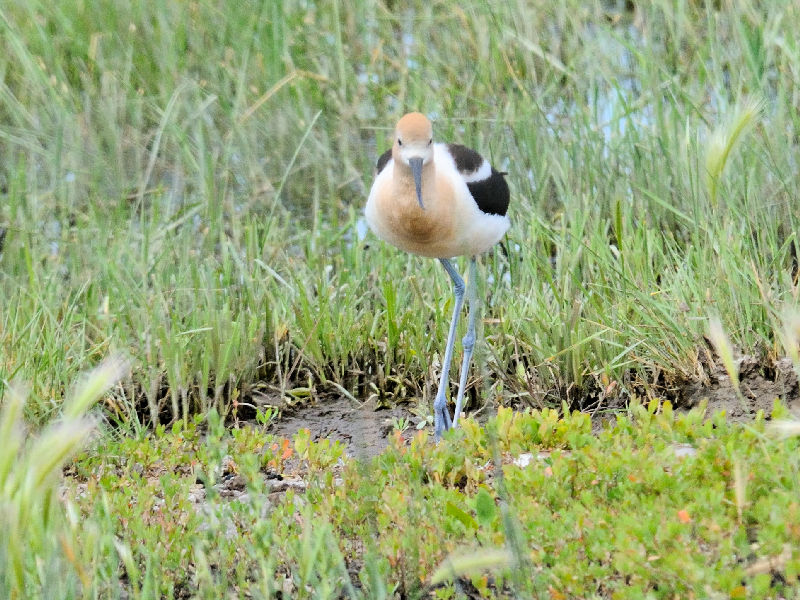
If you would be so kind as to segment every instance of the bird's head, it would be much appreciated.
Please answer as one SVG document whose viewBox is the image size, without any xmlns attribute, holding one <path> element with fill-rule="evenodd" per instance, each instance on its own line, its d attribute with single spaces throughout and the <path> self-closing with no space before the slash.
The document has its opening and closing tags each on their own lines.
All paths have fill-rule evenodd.
<svg viewBox="0 0 800 600">
<path fill-rule="evenodd" d="M 396 125 L 395 140 L 393 148 L 393 158 L 398 162 L 410 168 L 414 179 L 416 192 L 420 208 L 425 209 L 422 199 L 422 173 L 423 165 L 433 160 L 433 149 L 432 124 L 426 116 L 416 111 L 403 116 Z"/>
</svg>

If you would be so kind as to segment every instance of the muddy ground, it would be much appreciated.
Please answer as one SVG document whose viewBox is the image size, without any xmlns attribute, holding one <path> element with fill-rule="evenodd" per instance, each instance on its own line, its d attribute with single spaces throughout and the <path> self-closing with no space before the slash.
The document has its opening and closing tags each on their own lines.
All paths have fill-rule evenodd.
<svg viewBox="0 0 800 600">
<path fill-rule="evenodd" d="M 732 421 L 745 421 L 754 418 L 759 409 L 770 415 L 775 399 L 779 398 L 800 418 L 800 387 L 791 363 L 787 358 L 773 363 L 765 363 L 750 356 L 742 356 L 737 361 L 739 369 L 741 397 L 736 392 L 729 377 L 721 365 L 705 363 L 702 376 L 696 381 L 681 383 L 669 393 L 677 410 L 689 410 L 707 399 L 709 414 L 724 410 Z M 431 412 L 427 410 L 416 411 L 414 404 L 402 404 L 389 408 L 378 408 L 372 399 L 363 403 L 341 396 L 320 397 L 316 402 L 283 410 L 282 418 L 271 425 L 270 432 L 282 437 L 291 437 L 301 428 L 310 429 L 313 439 L 327 438 L 340 441 L 345 445 L 350 456 L 368 458 L 379 454 L 385 447 L 398 419 L 406 419 L 410 425 L 403 437 L 412 437 L 416 430 L 414 426 L 422 420 L 419 414 Z M 600 410 L 593 413 L 598 428 L 614 414 L 606 410 Z M 494 406 L 481 411 L 481 418 L 493 414 Z"/>
<path fill-rule="evenodd" d="M 721 365 L 714 367 L 708 376 L 706 382 L 693 382 L 685 384 L 681 390 L 681 401 L 678 408 L 688 410 L 699 404 L 704 399 L 708 398 L 708 409 L 710 413 L 724 410 L 731 421 L 745 421 L 753 418 L 760 409 L 770 415 L 775 399 L 780 398 L 791 410 L 800 413 L 800 388 L 796 374 L 789 359 L 785 358 L 770 364 L 763 364 L 751 356 L 743 356 L 736 361 L 738 366 L 741 393 L 745 402 L 737 395 L 730 378 Z"/>
<path fill-rule="evenodd" d="M 343 396 L 320 397 L 316 402 L 299 406 L 283 411 L 281 418 L 270 425 L 269 433 L 282 437 L 290 438 L 302 428 L 309 429 L 313 440 L 325 438 L 343 443 L 349 455 L 356 458 L 370 458 L 380 453 L 387 446 L 389 437 L 393 432 L 395 419 L 406 419 L 412 426 L 404 433 L 410 438 L 416 430 L 413 425 L 421 419 L 412 413 L 413 405 L 408 403 L 396 405 L 390 408 L 378 408 L 374 400 L 368 400 L 362 403 Z"/>
</svg>

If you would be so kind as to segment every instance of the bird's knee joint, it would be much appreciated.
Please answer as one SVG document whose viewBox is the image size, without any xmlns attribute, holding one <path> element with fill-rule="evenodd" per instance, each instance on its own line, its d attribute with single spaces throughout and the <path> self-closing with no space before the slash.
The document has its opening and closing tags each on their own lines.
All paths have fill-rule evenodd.
<svg viewBox="0 0 800 600">
<path fill-rule="evenodd" d="M 463 296 L 465 292 L 465 285 L 462 281 L 461 283 L 456 283 L 454 287 L 454 292 L 457 298 L 458 297 L 463 297 Z"/>
<path fill-rule="evenodd" d="M 471 334 L 466 334 L 462 339 L 462 345 L 465 351 L 470 351 L 474 348 L 475 340 L 475 336 Z"/>
</svg>

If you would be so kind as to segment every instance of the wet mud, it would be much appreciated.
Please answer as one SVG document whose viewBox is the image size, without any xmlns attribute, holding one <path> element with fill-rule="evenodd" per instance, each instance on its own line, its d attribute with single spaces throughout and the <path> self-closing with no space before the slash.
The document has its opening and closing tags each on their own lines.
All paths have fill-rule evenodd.
<svg viewBox="0 0 800 600">
<path fill-rule="evenodd" d="M 389 439 L 395 429 L 394 423 L 401 419 L 418 421 L 410 411 L 413 405 L 401 404 L 388 408 L 378 407 L 372 399 L 362 403 L 343 396 L 319 398 L 316 402 L 282 410 L 282 417 L 270 425 L 269 432 L 280 437 L 291 438 L 299 430 L 304 428 L 310 430 L 312 439 L 316 440 L 326 438 L 332 441 L 340 441 L 345 447 L 348 455 L 355 458 L 370 458 L 379 454 L 386 448 Z M 415 431 L 413 424 L 403 435 L 410 438 Z"/>
<path fill-rule="evenodd" d="M 693 381 L 676 384 L 668 396 L 678 411 L 691 409 L 706 401 L 708 416 L 723 410 L 730 420 L 738 422 L 752 420 L 761 409 L 768 417 L 777 398 L 800 418 L 800 388 L 796 374 L 789 359 L 767 362 L 745 355 L 737 359 L 741 395 L 737 394 L 735 387 L 722 365 L 707 361 L 703 366 L 702 375 Z M 290 438 L 302 428 L 309 429 L 313 440 L 325 438 L 342 442 L 348 455 L 359 458 L 370 458 L 382 452 L 386 447 L 398 421 L 404 418 L 411 426 L 401 434 L 407 438 L 413 437 L 416 425 L 420 420 L 416 413 L 430 411 L 414 411 L 414 403 L 399 404 L 390 408 L 379 408 L 372 399 L 362 403 L 347 397 L 330 395 L 317 398 L 314 402 L 284 409 L 281 419 L 272 423 L 268 432 L 278 436 Z M 617 399 L 612 405 L 591 411 L 598 429 L 602 428 L 602 422 L 612 418 L 616 410 L 624 410 L 625 403 Z M 481 421 L 494 412 L 492 407 L 481 411 Z"/>
</svg>

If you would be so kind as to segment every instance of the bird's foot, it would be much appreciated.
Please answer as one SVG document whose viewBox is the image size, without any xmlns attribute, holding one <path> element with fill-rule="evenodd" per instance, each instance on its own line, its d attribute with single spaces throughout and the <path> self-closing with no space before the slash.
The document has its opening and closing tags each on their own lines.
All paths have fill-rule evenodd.
<svg viewBox="0 0 800 600">
<path fill-rule="evenodd" d="M 452 427 L 452 421 L 445 398 L 437 398 L 434 404 L 435 439 L 438 442 L 444 432 Z"/>
</svg>

